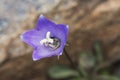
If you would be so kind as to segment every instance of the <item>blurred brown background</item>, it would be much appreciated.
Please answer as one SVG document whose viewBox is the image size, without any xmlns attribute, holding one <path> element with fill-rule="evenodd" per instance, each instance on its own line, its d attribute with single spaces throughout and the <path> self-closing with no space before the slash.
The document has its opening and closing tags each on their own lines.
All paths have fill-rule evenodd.
<svg viewBox="0 0 120 80">
<path fill-rule="evenodd" d="M 42 14 L 57 23 L 64 23 L 69 25 L 70 27 L 68 42 L 70 43 L 70 47 L 67 48 L 69 53 L 72 57 L 75 62 L 76 60 L 76 56 L 78 56 L 74 53 L 79 53 L 80 51 L 85 49 L 90 50 L 92 50 L 92 45 L 95 41 L 99 41 L 102 43 L 102 47 L 104 51 L 104 60 L 105 60 L 103 64 L 106 66 L 111 65 L 115 62 L 120 60 L 120 0 L 1 0 L 0 3 L 0 80 L 48 80 L 50 79 L 46 76 L 49 66 L 60 63 L 69 65 L 64 55 L 60 57 L 60 61 L 57 60 L 57 57 L 53 57 L 44 59 L 36 62 L 33 62 L 31 57 L 33 49 L 21 41 L 19 35 L 26 31 L 26 30 L 34 28 L 38 17 L 41 13 Z M 118 67 L 116 71 L 120 71 L 120 67 Z"/>
</svg>

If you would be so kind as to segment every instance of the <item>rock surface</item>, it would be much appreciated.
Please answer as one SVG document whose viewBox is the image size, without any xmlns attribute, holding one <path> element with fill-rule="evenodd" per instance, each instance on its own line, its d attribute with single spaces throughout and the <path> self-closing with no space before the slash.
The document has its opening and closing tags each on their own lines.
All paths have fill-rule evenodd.
<svg viewBox="0 0 120 80">
<path fill-rule="evenodd" d="M 70 56 L 74 56 L 73 58 L 75 61 L 77 56 L 76 54 L 83 50 L 87 49 L 91 51 L 92 51 L 92 47 L 94 42 L 96 41 L 100 41 L 102 45 L 104 52 L 105 58 L 105 62 L 110 64 L 108 65 L 110 65 L 117 60 L 120 60 L 120 40 L 119 42 L 120 36 L 120 0 L 68 0 L 70 1 L 64 0 L 36 0 L 36 3 L 32 0 L 19 0 L 17 1 L 13 0 L 7 1 L 9 0 L 1 0 L 0 5 L 0 56 L 0 60 L 1 64 L 4 60 L 10 60 L 5 62 L 7 63 L 1 65 L 0 70 L 0 80 L 7 80 L 9 77 L 9 80 L 13 80 L 13 77 L 15 78 L 14 80 L 38 80 L 41 78 L 42 80 L 46 80 L 48 78 L 43 74 L 47 74 L 45 72 L 48 68 L 50 66 L 56 63 L 57 63 L 57 59 L 54 57 L 42 60 L 37 62 L 33 62 L 31 57 L 32 49 L 32 48 L 25 44 L 19 39 L 19 35 L 25 31 L 25 30 L 30 29 L 35 27 L 35 22 L 39 14 L 43 13 L 49 18 L 53 20 L 57 23 L 62 23 L 69 24 L 70 28 L 69 38 L 69 42 L 71 46 L 67 48 L 70 55 Z M 67 64 L 67 60 L 66 60 L 63 55 L 60 59 L 61 59 L 60 63 L 65 64 Z M 3 5 L 3 3 L 5 4 L 7 5 Z"/>
<path fill-rule="evenodd" d="M 11 1 L 7 0 L 1 0 L 0 3 L 0 63 L 7 59 L 9 56 L 9 58 L 14 57 L 25 54 L 32 51 L 33 50 L 29 47 L 25 46 L 25 44 L 20 40 L 19 35 L 25 31 L 25 29 L 32 28 L 35 24 L 35 20 L 38 15 L 36 14 L 48 13 L 52 10 L 53 10 L 55 6 L 57 6 L 60 1 L 61 0 L 34 0 L 36 1 L 32 0 L 9 0 Z"/>
</svg>

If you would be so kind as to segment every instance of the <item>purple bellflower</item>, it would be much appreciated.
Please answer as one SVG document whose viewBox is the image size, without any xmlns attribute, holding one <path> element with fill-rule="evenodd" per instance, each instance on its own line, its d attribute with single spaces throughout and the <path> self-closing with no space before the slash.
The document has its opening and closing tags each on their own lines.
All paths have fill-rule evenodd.
<svg viewBox="0 0 120 80">
<path fill-rule="evenodd" d="M 39 18 L 35 29 L 29 30 L 24 33 L 20 36 L 23 41 L 34 48 L 34 51 L 32 57 L 34 61 L 39 60 L 46 57 L 57 56 L 63 55 L 62 54 L 63 50 L 66 43 L 67 38 L 68 34 L 68 30 L 69 26 L 64 24 L 56 24 L 53 22 L 49 20 L 45 17 L 42 14 Z"/>
</svg>

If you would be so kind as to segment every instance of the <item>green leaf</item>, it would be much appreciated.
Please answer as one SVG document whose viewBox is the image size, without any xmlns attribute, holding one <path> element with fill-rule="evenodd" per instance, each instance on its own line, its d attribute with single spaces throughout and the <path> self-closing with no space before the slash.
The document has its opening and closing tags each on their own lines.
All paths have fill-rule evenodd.
<svg viewBox="0 0 120 80">
<path fill-rule="evenodd" d="M 93 55 L 86 51 L 84 51 L 80 53 L 79 60 L 79 66 L 87 69 L 90 68 L 94 67 L 95 63 L 95 59 Z"/>
<path fill-rule="evenodd" d="M 76 78 L 69 79 L 72 80 L 86 80 L 80 77 L 76 77 Z"/>
<path fill-rule="evenodd" d="M 98 79 L 103 80 L 120 80 L 120 77 L 114 76 L 112 76 L 105 75 L 97 77 Z"/>
<path fill-rule="evenodd" d="M 96 60 L 97 60 L 99 64 L 101 64 L 103 60 L 103 52 L 101 46 L 99 42 L 95 42 L 94 47 L 94 48 L 96 55 Z"/>
<path fill-rule="evenodd" d="M 88 80 L 90 79 L 80 77 L 76 77 L 71 79 L 69 80 Z"/>
<path fill-rule="evenodd" d="M 79 75 L 80 74 L 76 71 L 68 67 L 61 65 L 57 65 L 52 67 L 48 70 L 50 71 L 48 72 L 50 77 L 54 79 L 61 79 L 71 77 L 78 77 Z"/>
<path fill-rule="evenodd" d="M 79 68 L 81 72 L 84 76 L 87 76 L 88 75 L 86 70 L 92 69 L 95 65 L 95 57 L 87 51 L 84 51 L 80 53 L 79 60 Z"/>
<path fill-rule="evenodd" d="M 106 67 L 108 68 L 100 69 L 99 68 L 99 73 L 103 75 L 109 75 L 110 73 L 110 68 Z"/>
</svg>

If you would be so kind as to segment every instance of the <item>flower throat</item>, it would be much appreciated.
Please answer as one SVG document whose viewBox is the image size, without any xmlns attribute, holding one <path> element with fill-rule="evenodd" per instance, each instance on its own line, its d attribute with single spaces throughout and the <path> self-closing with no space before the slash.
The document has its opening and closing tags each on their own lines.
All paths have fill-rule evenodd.
<svg viewBox="0 0 120 80">
<path fill-rule="evenodd" d="M 49 30 L 46 34 L 46 38 L 41 40 L 40 43 L 40 44 L 45 46 L 51 49 L 51 50 L 55 50 L 59 48 L 61 43 L 60 39 L 54 37 L 50 37 L 50 33 Z"/>
</svg>

